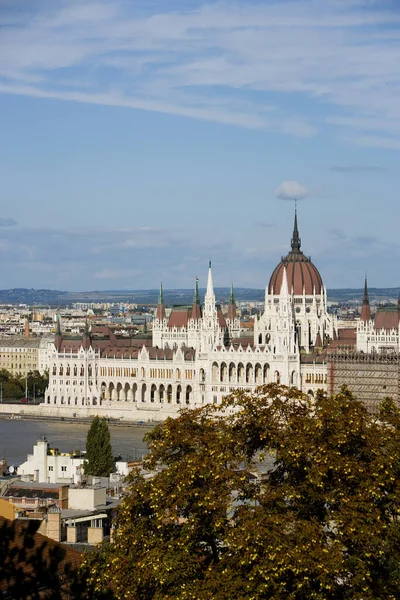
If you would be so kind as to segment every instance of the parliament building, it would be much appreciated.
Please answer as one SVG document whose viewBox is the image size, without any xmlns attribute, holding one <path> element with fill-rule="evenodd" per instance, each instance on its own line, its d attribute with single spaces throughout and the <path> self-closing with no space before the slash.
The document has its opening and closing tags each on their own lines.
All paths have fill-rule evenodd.
<svg viewBox="0 0 400 600">
<path fill-rule="evenodd" d="M 382 311 L 371 318 L 366 283 L 361 318 L 356 330 L 338 329 L 337 318 L 328 312 L 326 287 L 316 266 L 302 251 L 296 213 L 290 250 L 273 271 L 266 287 L 264 311 L 255 321 L 251 337 L 241 331 L 232 287 L 227 312 L 223 313 L 215 298 L 211 262 L 208 269 L 206 294 L 202 305 L 200 301 L 197 278 L 192 305 L 175 306 L 167 313 L 161 288 L 151 336 L 117 337 L 109 327 L 87 326 L 81 337 L 64 336 L 58 324 L 50 359 L 49 384 L 44 403 L 52 408 L 61 407 L 61 414 L 86 415 L 100 414 L 132 420 L 159 420 L 176 415 L 182 407 L 194 408 L 210 403 L 220 403 L 224 396 L 238 388 L 251 392 L 260 385 L 274 382 L 295 387 L 312 396 L 319 389 L 335 392 L 340 382 L 340 367 L 335 366 L 345 357 L 377 356 L 388 351 L 399 352 L 399 311 Z"/>
</svg>

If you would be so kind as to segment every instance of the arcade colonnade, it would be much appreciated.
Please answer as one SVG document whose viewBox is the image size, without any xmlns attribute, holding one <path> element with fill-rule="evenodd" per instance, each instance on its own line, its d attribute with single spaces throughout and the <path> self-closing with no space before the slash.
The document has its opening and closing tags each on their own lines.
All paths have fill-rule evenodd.
<svg viewBox="0 0 400 600">
<path fill-rule="evenodd" d="M 271 360 L 258 354 L 254 359 L 249 351 L 246 357 L 241 352 L 239 357 L 221 357 L 203 360 L 197 359 L 176 361 L 174 356 L 172 360 L 113 359 L 100 357 L 99 354 L 90 349 L 83 353 L 75 354 L 57 353 L 52 359 L 49 386 L 46 396 L 46 403 L 80 406 L 120 403 L 152 403 L 183 405 L 195 405 L 220 401 L 223 394 L 238 388 L 251 390 L 258 386 L 272 382 L 293 385 L 297 384 L 296 370 L 292 370 L 288 381 L 282 369 L 271 367 Z"/>
</svg>

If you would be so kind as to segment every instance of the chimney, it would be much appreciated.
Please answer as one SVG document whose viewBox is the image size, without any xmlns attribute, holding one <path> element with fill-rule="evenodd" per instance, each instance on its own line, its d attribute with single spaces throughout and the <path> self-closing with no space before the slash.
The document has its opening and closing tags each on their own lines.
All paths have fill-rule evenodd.
<svg viewBox="0 0 400 600">
<path fill-rule="evenodd" d="M 25 324 L 25 338 L 28 339 L 30 338 L 30 330 L 29 321 L 30 320 L 26 319 Z"/>
</svg>

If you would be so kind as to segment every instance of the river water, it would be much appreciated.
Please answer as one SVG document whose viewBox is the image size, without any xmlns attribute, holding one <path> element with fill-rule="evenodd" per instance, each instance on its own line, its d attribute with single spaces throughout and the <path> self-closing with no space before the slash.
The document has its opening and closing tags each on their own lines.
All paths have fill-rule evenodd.
<svg viewBox="0 0 400 600">
<path fill-rule="evenodd" d="M 0 458 L 6 458 L 9 465 L 17 466 L 26 460 L 27 454 L 31 454 L 36 441 L 45 437 L 52 448 L 57 448 L 62 452 L 68 452 L 74 450 L 84 450 L 86 445 L 86 435 L 91 424 L 36 421 L 27 421 L 19 419 L 0 419 Z M 147 452 L 147 447 L 142 437 L 152 428 L 137 425 L 127 426 L 117 426 L 109 425 L 114 456 L 121 455 L 123 460 L 132 459 L 140 459 Z"/>
</svg>

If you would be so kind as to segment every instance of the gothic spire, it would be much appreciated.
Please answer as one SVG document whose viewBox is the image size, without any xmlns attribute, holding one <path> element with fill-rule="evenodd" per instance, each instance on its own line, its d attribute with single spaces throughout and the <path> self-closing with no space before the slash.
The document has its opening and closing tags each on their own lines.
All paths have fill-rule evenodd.
<svg viewBox="0 0 400 600">
<path fill-rule="evenodd" d="M 56 334 L 57 336 L 61 336 L 62 334 L 61 329 L 60 316 L 58 313 L 57 317 Z"/>
<path fill-rule="evenodd" d="M 212 298 L 210 297 L 214 297 L 213 283 L 212 274 L 211 264 L 211 260 L 210 259 L 209 264 L 208 274 L 207 285 L 206 296 Z"/>
<path fill-rule="evenodd" d="M 89 323 L 87 319 L 85 320 L 85 324 L 84 333 L 85 337 L 89 337 L 90 336 Z"/>
<path fill-rule="evenodd" d="M 234 292 L 233 283 L 231 283 L 230 293 L 229 298 L 229 304 L 231 305 L 235 304 Z"/>
<path fill-rule="evenodd" d="M 55 335 L 54 342 L 56 349 L 59 351 L 61 347 L 62 341 L 62 336 L 61 327 L 60 316 L 61 315 L 57 314 L 57 322 Z"/>
<path fill-rule="evenodd" d="M 156 311 L 156 317 L 159 321 L 163 321 L 166 317 L 165 307 L 164 300 L 164 296 L 163 291 L 162 282 L 160 282 L 160 290 L 159 294 L 157 310 Z"/>
<path fill-rule="evenodd" d="M 301 239 L 299 235 L 297 219 L 297 203 L 296 201 L 295 208 L 294 225 L 293 234 L 291 240 L 291 250 L 294 254 L 295 253 L 301 252 L 300 248 L 301 244 Z"/>
<path fill-rule="evenodd" d="M 195 286 L 195 290 L 193 300 L 192 310 L 191 317 L 192 319 L 197 320 L 201 318 L 200 299 L 199 294 L 198 281 L 198 277 L 196 277 Z"/>
<path fill-rule="evenodd" d="M 162 282 L 160 282 L 160 289 L 159 293 L 158 302 L 159 305 L 163 305 L 164 303 L 164 298 Z"/>
<path fill-rule="evenodd" d="M 206 292 L 204 302 L 203 317 L 205 316 L 210 317 L 214 317 L 216 313 L 215 296 L 213 286 L 212 272 L 211 265 L 211 259 L 209 263 L 207 285 Z"/>
<path fill-rule="evenodd" d="M 369 300 L 368 290 L 367 279 L 367 275 L 365 276 L 364 291 L 363 300 L 361 314 L 361 320 L 365 322 L 369 321 L 371 318 L 371 314 Z"/>
<path fill-rule="evenodd" d="M 83 338 L 82 343 L 82 347 L 87 350 L 90 348 L 91 344 L 90 334 L 89 323 L 87 319 L 85 321 L 85 325 Z"/>
<path fill-rule="evenodd" d="M 231 286 L 229 298 L 228 309 L 228 313 L 227 318 L 232 322 L 236 319 L 237 315 L 236 309 L 236 305 L 234 295 L 233 283 L 232 282 Z"/>
<path fill-rule="evenodd" d="M 367 283 L 367 275 L 365 275 L 364 291 L 363 300 L 363 304 L 369 304 L 368 288 Z"/>
<path fill-rule="evenodd" d="M 198 281 L 198 277 L 196 277 L 195 284 L 195 288 L 193 300 L 193 304 L 200 304 L 199 292 Z"/>
</svg>

